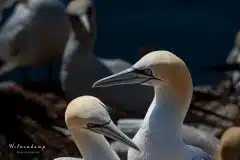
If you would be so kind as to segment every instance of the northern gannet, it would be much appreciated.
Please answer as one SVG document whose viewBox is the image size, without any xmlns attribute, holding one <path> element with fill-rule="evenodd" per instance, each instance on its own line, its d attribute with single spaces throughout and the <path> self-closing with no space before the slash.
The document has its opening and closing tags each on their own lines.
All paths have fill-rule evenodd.
<svg viewBox="0 0 240 160">
<path fill-rule="evenodd" d="M 145 116 L 143 124 L 132 140 L 140 147 L 141 152 L 136 152 L 130 148 L 128 152 L 128 160 L 143 160 L 147 159 L 154 160 L 164 159 L 169 160 L 193 160 L 202 159 L 206 160 L 211 159 L 210 155 L 204 152 L 199 148 L 185 144 L 182 139 L 181 130 L 182 124 L 189 107 L 192 97 L 193 87 L 191 75 L 186 65 L 179 57 L 168 51 L 154 51 L 146 55 L 142 58 L 130 68 L 124 71 L 102 79 L 96 82 L 92 87 L 104 87 L 116 85 L 131 84 L 138 84 L 154 86 L 155 96 Z"/>
<path fill-rule="evenodd" d="M 90 32 L 94 29 L 95 25 L 93 22 L 92 24 L 89 16 L 88 18 L 87 11 L 90 10 L 94 13 L 94 12 L 91 1 L 89 0 L 73 0 L 71 1 L 70 1 L 66 9 L 66 13 L 68 14 L 68 18 L 71 24 L 72 32 L 70 36 L 69 37 L 68 42 L 65 49 L 64 55 L 69 50 L 69 46 L 71 49 L 71 44 L 75 44 L 74 40 L 77 40 L 81 45 L 81 49 L 85 52 L 91 55 L 94 41 L 94 35 L 91 35 Z M 94 15 L 95 14 L 91 15 L 94 16 Z"/>
<path fill-rule="evenodd" d="M 220 141 L 220 149 L 216 152 L 215 159 L 216 160 L 239 160 L 240 158 L 240 127 L 232 127 L 228 129 L 223 133 L 223 134 Z"/>
<path fill-rule="evenodd" d="M 90 0 L 71 0 L 68 5 L 66 9 L 66 12 L 69 14 L 73 15 L 77 15 L 81 21 L 85 29 L 89 32 L 90 32 L 92 26 L 90 26 L 91 24 L 89 20 L 89 18 L 87 14 L 87 10 L 92 6 L 92 1 Z"/>
<path fill-rule="evenodd" d="M 104 135 L 113 139 L 121 142 L 137 150 L 139 150 L 138 146 L 129 138 L 114 124 L 109 115 L 105 104 L 95 97 L 91 96 L 82 96 L 73 100 L 69 103 L 65 112 L 65 121 L 68 129 L 73 139 L 82 155 L 85 160 L 120 160 L 116 153 L 112 149 L 110 145 L 104 137 Z M 64 159 L 65 157 L 61 157 Z"/>
<path fill-rule="evenodd" d="M 133 112 L 139 117 L 144 115 L 147 108 L 151 102 L 153 94 L 150 87 L 133 85 L 131 86 L 117 86 L 112 88 L 98 89 L 92 89 L 92 84 L 96 81 L 102 77 L 122 71 L 132 66 L 132 64 L 128 62 L 121 59 L 106 59 L 98 57 L 94 55 L 94 47 L 95 35 L 97 35 L 96 22 L 98 22 L 94 15 L 93 16 L 90 24 L 91 34 L 86 31 L 82 22 L 78 20 L 77 16 L 79 10 L 87 10 L 85 9 L 77 9 L 77 7 L 74 7 L 74 2 L 82 4 L 81 0 L 76 0 L 71 2 L 67 8 L 67 12 L 73 29 L 69 39 L 66 46 L 62 60 L 60 76 L 62 89 L 64 90 L 67 99 L 71 100 L 79 96 L 79 95 L 86 94 L 98 97 L 103 101 L 110 106 L 114 106 L 118 112 L 117 116 L 127 117 L 134 116 Z M 144 94 L 138 96 L 140 97 L 135 96 L 135 94 L 140 92 Z M 132 97 L 132 101 L 128 101 L 128 97 Z M 136 107 L 139 109 L 139 112 L 135 113 Z M 129 89 L 129 92 L 125 93 L 125 89 Z M 94 4 L 92 8 L 94 14 L 94 10 Z M 80 4 L 75 6 L 81 6 Z M 125 94 L 125 96 L 121 95 Z"/>
</svg>

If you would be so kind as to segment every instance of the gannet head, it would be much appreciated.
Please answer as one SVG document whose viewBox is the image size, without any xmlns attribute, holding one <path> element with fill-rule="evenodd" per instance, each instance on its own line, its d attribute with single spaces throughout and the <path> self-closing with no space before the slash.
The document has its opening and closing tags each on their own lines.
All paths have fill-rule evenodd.
<svg viewBox="0 0 240 160">
<path fill-rule="evenodd" d="M 83 130 L 91 132 L 93 132 L 104 135 L 118 141 L 120 141 L 133 148 L 139 150 L 138 146 L 128 137 L 113 123 L 108 113 L 107 108 L 104 103 L 103 103 L 98 99 L 96 97 L 88 96 L 83 96 L 75 99 L 71 101 L 67 107 L 65 114 L 65 121 L 70 132 L 73 132 L 77 130 Z"/>
<path fill-rule="evenodd" d="M 133 84 L 137 83 L 145 85 L 158 86 L 164 85 L 170 88 L 181 97 L 184 96 L 191 98 L 193 88 L 192 87 L 192 81 L 190 73 L 187 67 L 183 61 L 171 52 L 167 51 L 155 51 L 149 53 L 143 57 L 136 63 L 130 68 L 121 72 L 97 81 L 92 87 L 103 87 L 116 85 L 129 84 Z"/>
<path fill-rule="evenodd" d="M 221 138 L 220 145 L 220 149 L 218 153 L 217 154 L 217 160 L 239 160 L 240 158 L 240 128 L 238 127 L 232 127 L 226 130 Z"/>
<path fill-rule="evenodd" d="M 80 17 L 79 18 L 79 19 L 84 26 L 87 31 L 90 32 L 90 26 L 89 22 L 90 23 L 86 13 L 90 6 L 92 5 L 90 0 L 71 0 L 66 8 L 66 12 L 68 15 L 72 15 Z"/>
</svg>

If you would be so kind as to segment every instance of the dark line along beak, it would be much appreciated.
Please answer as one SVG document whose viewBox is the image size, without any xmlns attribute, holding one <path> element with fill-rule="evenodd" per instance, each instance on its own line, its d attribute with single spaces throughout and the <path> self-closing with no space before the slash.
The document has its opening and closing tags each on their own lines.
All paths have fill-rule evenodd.
<svg viewBox="0 0 240 160">
<path fill-rule="evenodd" d="M 123 71 L 102 79 L 101 79 L 94 83 L 92 87 L 94 88 L 99 87 L 105 87 L 117 85 L 132 84 L 144 83 L 145 82 L 152 79 L 157 79 L 154 76 L 150 75 L 144 74 L 144 70 L 140 70 L 132 68 L 130 68 Z"/>
<path fill-rule="evenodd" d="M 133 148 L 139 151 L 140 151 L 139 147 L 126 135 L 111 121 L 108 122 L 108 123 L 101 125 L 96 125 L 98 124 L 91 126 L 90 126 L 87 128 L 99 134 L 101 134 L 108 137 L 113 139 L 117 141 L 119 141 L 127 145 L 128 146 Z"/>
</svg>

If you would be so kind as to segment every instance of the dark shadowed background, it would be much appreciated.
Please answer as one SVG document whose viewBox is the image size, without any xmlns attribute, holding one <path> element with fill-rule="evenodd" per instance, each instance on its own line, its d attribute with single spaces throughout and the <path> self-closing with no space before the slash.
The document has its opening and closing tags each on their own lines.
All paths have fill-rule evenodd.
<svg viewBox="0 0 240 160">
<path fill-rule="evenodd" d="M 240 5 L 240 1 L 234 0 L 223 3 L 218 1 L 207 1 L 195 2 L 188 0 L 183 1 L 175 0 L 161 1 L 163 0 L 150 0 L 112 1 L 108 0 L 104 1 L 94 0 L 94 4 L 97 12 L 98 36 L 95 46 L 95 54 L 102 57 L 111 58 L 122 58 L 133 63 L 139 59 L 139 48 L 144 45 L 150 45 L 155 49 L 164 49 L 172 51 L 184 60 L 190 68 L 195 85 L 214 83 L 224 76 L 220 73 L 202 73 L 200 69 L 208 65 L 223 63 L 229 53 L 233 44 L 235 35 L 240 25 L 238 10 L 238 6 Z M 42 68 L 32 71 L 33 80 L 40 79 L 46 79 L 45 69 Z M 2 22 L 6 20 L 13 9 L 8 7 L 3 13 L 3 18 Z M 21 82 L 22 79 L 18 73 L 11 73 L 11 77 Z M 58 80 L 58 67 L 55 67 L 56 75 L 53 79 Z"/>
</svg>

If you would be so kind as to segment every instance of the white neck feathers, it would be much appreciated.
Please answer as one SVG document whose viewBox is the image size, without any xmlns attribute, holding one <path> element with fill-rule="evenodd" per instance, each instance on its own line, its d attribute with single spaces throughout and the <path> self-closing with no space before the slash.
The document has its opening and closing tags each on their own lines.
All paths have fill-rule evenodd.
<svg viewBox="0 0 240 160">
<path fill-rule="evenodd" d="M 99 134 L 82 129 L 83 130 L 77 131 L 72 131 L 71 134 L 72 135 L 75 142 L 84 159 L 85 160 L 93 160 L 97 159 L 102 160 L 102 159 L 107 160 L 120 160 L 116 153 L 113 150 L 110 145 L 107 141 L 104 136 Z"/>
</svg>

